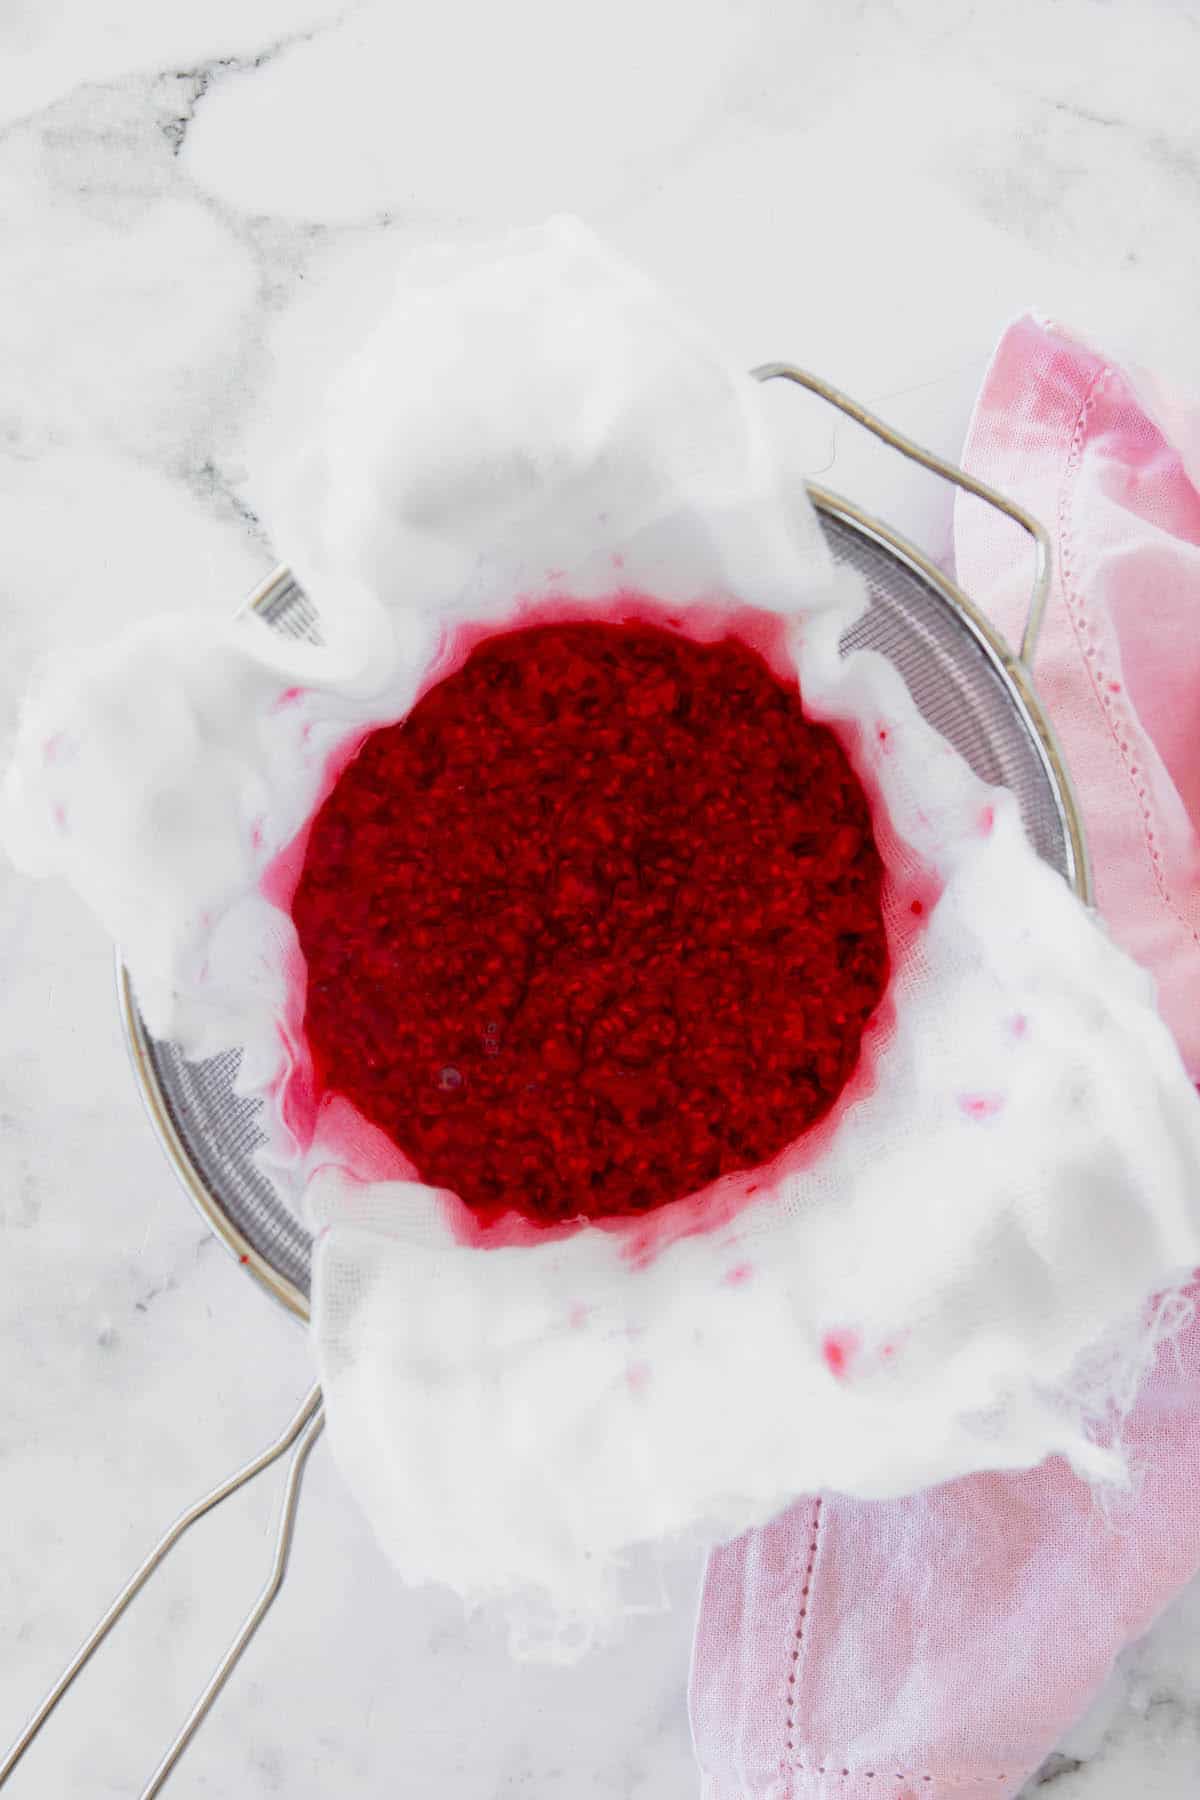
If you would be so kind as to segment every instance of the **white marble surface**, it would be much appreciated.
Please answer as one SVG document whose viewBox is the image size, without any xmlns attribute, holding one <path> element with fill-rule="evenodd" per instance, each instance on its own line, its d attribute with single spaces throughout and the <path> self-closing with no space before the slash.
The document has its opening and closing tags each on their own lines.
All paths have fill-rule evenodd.
<svg viewBox="0 0 1200 1800">
<path fill-rule="evenodd" d="M 833 7 L 810 0 L 611 0 L 603 7 L 530 0 L 330 5 L 330 0 L 4 0 L 0 19 L 0 732 L 36 655 L 159 607 L 227 608 L 273 560 L 256 522 L 246 445 L 272 375 L 298 373 L 329 309 L 306 298 L 330 286 L 351 301 L 361 273 L 401 243 L 577 209 L 725 334 L 747 363 L 780 356 L 806 361 L 939 446 L 956 450 L 988 347 L 1009 315 L 1029 302 L 1104 332 L 1149 318 L 1165 290 L 1193 294 L 1200 267 L 1200 150 L 1194 102 L 1200 23 L 1195 0 L 858 1 Z M 310 1377 L 304 1340 L 213 1243 L 177 1191 L 139 1111 L 118 1035 L 109 946 L 67 895 L 0 873 L 0 1367 L 0 1737 L 6 1738 L 168 1516 L 282 1423 Z M 683 1800 L 696 1792 L 683 1701 L 696 1568 L 675 1570 L 675 1610 L 572 1672 L 512 1667 L 495 1624 L 466 1625 L 451 1600 L 398 1588 L 320 1448 L 306 1490 L 292 1575 L 272 1619 L 170 1787 L 175 1796 L 444 1796 L 446 1800 Z M 265 1567 L 275 1486 L 215 1518 L 151 1590 L 10 1785 L 13 1799 L 135 1794 Z M 1192 1591 L 1137 1649 L 1053 1766 L 1055 1800 L 1193 1796 L 1200 1767 L 1200 1591 Z M 945 553 L 950 522 L 946 494 L 812 413 L 812 465 Z"/>
</svg>

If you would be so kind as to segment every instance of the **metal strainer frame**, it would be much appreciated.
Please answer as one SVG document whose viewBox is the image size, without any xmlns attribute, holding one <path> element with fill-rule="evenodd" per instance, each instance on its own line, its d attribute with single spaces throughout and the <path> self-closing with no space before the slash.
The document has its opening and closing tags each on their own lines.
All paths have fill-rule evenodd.
<svg viewBox="0 0 1200 1800">
<path fill-rule="evenodd" d="M 853 561 L 855 548 L 884 556 L 892 573 L 918 583 L 972 645 L 1021 728 L 1023 749 L 1032 749 L 1044 800 L 1031 839 L 1086 904 L 1091 901 L 1091 879 L 1081 815 L 1056 738 L 1036 693 L 1032 665 L 1052 581 L 1050 544 L 1043 528 L 1023 507 L 907 438 L 829 383 L 789 363 L 769 363 L 752 371 L 758 380 L 786 379 L 815 393 L 907 457 L 999 510 L 1024 530 L 1034 542 L 1034 576 L 1020 649 L 1015 653 L 964 592 L 917 547 L 850 501 L 814 483 L 806 485 L 837 560 Z M 320 1389 L 313 1387 L 279 1439 L 180 1516 L 116 1598 L 0 1765 L 2 1788 L 62 1697 L 156 1569 L 190 1526 L 289 1451 L 293 1451 L 269 1580 L 140 1799 L 151 1800 L 160 1792 L 275 1598 L 286 1571 L 304 1465 L 324 1423 Z M 174 1051 L 153 1041 L 139 1012 L 129 974 L 118 954 L 118 998 L 134 1072 L 154 1129 L 180 1181 L 212 1230 L 263 1288 L 301 1320 L 309 1317 L 308 1295 L 300 1284 L 243 1230 L 187 1140 L 164 1080 L 165 1058 Z M 305 635 L 315 616 L 287 568 L 280 566 L 244 603 L 294 635 Z M 288 1266 L 307 1260 L 303 1235 L 290 1215 Z M 859 624 L 843 640 L 847 648 L 870 640 Z M 247 1156 L 255 1138 L 252 1122 L 245 1130 Z"/>
</svg>

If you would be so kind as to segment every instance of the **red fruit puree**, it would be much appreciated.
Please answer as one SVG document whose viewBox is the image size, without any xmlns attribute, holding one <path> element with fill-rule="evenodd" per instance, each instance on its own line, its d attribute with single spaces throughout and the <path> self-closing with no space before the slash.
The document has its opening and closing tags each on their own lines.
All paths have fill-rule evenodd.
<svg viewBox="0 0 1200 1800">
<path fill-rule="evenodd" d="M 880 899 L 882 873 L 864 791 L 832 731 L 805 718 L 798 693 L 735 637 L 705 645 L 648 623 L 569 622 L 514 630 L 485 640 L 399 723 L 370 733 L 316 816 L 292 910 L 307 965 L 306 1031 L 319 1090 L 343 1094 L 408 1156 L 425 1182 L 452 1190 L 486 1224 L 513 1210 L 536 1223 L 643 1213 L 773 1157 L 828 1113 L 856 1066 L 863 1029 L 887 985 L 888 955 Z"/>
</svg>

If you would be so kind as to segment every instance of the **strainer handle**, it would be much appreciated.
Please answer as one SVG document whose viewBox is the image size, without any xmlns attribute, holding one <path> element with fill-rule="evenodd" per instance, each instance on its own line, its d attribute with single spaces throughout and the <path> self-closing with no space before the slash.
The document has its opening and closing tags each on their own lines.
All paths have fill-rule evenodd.
<svg viewBox="0 0 1200 1800">
<path fill-rule="evenodd" d="M 284 1576 L 293 1532 L 299 1489 L 307 1456 L 324 1423 L 321 1390 L 314 1386 L 282 1434 L 262 1452 L 186 1510 L 167 1531 L 114 1600 L 0 1764 L 0 1787 L 3 1787 L 65 1694 L 144 1586 L 191 1526 L 269 1467 L 295 1445 L 296 1449 L 286 1488 L 271 1576 L 242 1628 L 140 1800 L 151 1800 L 160 1790 L 273 1601 Z"/>
<path fill-rule="evenodd" d="M 272 1568 L 267 1581 L 230 1646 L 218 1664 L 204 1690 L 140 1796 L 140 1800 L 153 1800 L 162 1790 L 277 1596 L 287 1570 L 301 1483 L 307 1459 L 324 1425 L 323 1408 L 318 1404 L 305 1425 L 296 1447 L 284 1494 Z M 319 1390 L 308 1398 L 319 1400 Z"/>
<path fill-rule="evenodd" d="M 1049 537 L 1040 522 L 1016 502 L 902 434 L 833 385 L 798 367 L 781 361 L 758 366 L 751 372 L 757 380 L 786 379 L 816 394 L 908 458 L 943 477 L 962 490 L 981 499 L 1020 525 L 1031 536 L 1034 546 L 1034 570 L 1032 588 L 1019 654 L 1020 663 L 1030 672 L 1045 613 L 1051 581 L 1052 558 Z"/>
</svg>

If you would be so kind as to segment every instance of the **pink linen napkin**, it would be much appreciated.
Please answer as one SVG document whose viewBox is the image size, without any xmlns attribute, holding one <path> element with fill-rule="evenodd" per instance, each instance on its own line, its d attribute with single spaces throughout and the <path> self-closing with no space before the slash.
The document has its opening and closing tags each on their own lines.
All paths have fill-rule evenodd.
<svg viewBox="0 0 1200 1800">
<path fill-rule="evenodd" d="M 806 1497 L 773 1522 L 716 1551 L 708 1563 L 694 1645 L 689 1704 L 705 1800 L 994 1800 L 1016 1793 L 1086 1707 L 1124 1643 L 1143 1632 L 1200 1561 L 1200 1319 L 1162 1349 L 1123 1431 L 1134 1476 L 1129 1494 L 1097 1497 L 1057 1458 L 1030 1472 L 976 1475 L 896 1502 L 864 1503 L 833 1495 Z M 1200 1073 L 1200 499 L 1183 466 L 1198 417 L 1178 396 L 1156 405 L 1154 383 L 1127 375 L 1065 331 L 1026 316 L 1005 333 L 986 378 L 967 439 L 965 466 L 1026 504 L 1052 533 L 1056 578 L 1036 664 L 1037 682 L 1074 777 L 1094 858 L 1097 902 L 1115 938 L 1157 977 L 1160 1005 L 1194 1077 Z M 956 511 L 958 579 L 1015 644 L 1023 627 L 1031 564 L 1020 532 L 971 499 Z"/>
<path fill-rule="evenodd" d="M 1037 685 L 1062 744 L 1080 801 L 1094 866 L 1097 905 L 1117 941 L 1156 976 L 1160 1006 L 1193 1075 L 1200 1075 L 1200 567 L 1200 496 L 1188 477 L 1180 451 L 1168 443 L 1119 369 L 1067 334 L 1026 316 L 1008 330 L 997 349 L 972 420 L 965 452 L 967 468 L 1026 505 L 1052 534 L 1056 579 L 1033 669 Z M 1019 532 L 991 508 L 961 497 L 955 521 L 958 580 L 1015 645 L 1022 636 L 1030 571 Z"/>
</svg>

